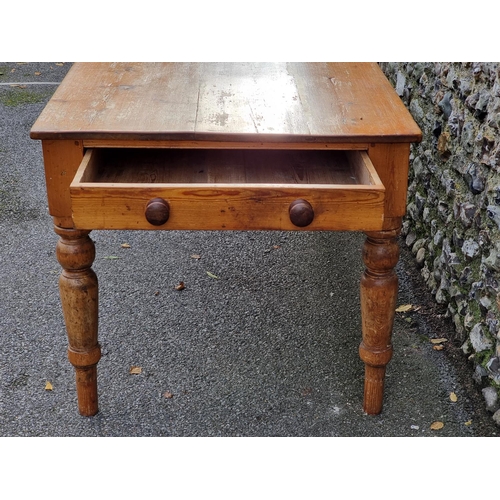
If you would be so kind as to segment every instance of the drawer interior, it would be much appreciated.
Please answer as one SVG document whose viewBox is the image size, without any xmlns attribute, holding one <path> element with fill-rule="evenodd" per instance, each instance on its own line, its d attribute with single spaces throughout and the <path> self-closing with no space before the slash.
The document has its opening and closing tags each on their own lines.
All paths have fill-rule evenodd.
<svg viewBox="0 0 500 500">
<path fill-rule="evenodd" d="M 89 150 L 75 179 L 75 183 L 134 184 L 235 184 L 249 185 L 256 184 L 279 185 L 350 185 L 381 186 L 381 182 L 366 153 L 359 151 L 297 150 L 290 151 L 274 150 L 174 149 L 110 149 Z"/>
</svg>

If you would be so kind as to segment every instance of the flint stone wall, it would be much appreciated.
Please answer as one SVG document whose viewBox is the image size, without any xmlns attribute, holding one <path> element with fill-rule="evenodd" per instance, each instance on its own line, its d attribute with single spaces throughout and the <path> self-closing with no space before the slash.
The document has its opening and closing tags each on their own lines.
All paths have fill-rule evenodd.
<svg viewBox="0 0 500 500">
<path fill-rule="evenodd" d="M 491 411 L 496 422 L 500 424 L 499 398 L 500 378 L 500 88 L 500 63 L 393 63 L 387 62 L 380 66 L 422 130 L 423 142 L 412 146 L 407 211 L 403 227 L 403 234 L 421 269 L 422 276 L 437 302 L 447 307 L 447 313 L 453 322 L 464 353 L 474 365 L 474 379 L 481 386 L 487 408 Z"/>
</svg>

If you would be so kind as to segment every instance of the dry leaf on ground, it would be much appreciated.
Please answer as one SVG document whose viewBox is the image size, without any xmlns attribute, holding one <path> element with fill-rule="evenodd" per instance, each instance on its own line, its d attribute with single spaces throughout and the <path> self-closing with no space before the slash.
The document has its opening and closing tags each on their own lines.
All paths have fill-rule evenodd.
<svg viewBox="0 0 500 500">
<path fill-rule="evenodd" d="M 170 392 L 168 391 L 164 393 L 164 397 L 168 399 L 172 399 L 173 398 L 173 394 Z"/>
<path fill-rule="evenodd" d="M 196 259 L 197 260 L 201 259 L 201 255 L 197 254 L 192 254 L 191 257 L 192 259 Z"/>
<path fill-rule="evenodd" d="M 435 350 L 439 350 L 437 351 L 443 350 L 444 346 L 442 345 L 434 345 L 433 348 Z"/>
<path fill-rule="evenodd" d="M 123 248 L 131 248 L 130 244 L 126 243 L 122 243 L 121 246 Z"/>
<path fill-rule="evenodd" d="M 212 278 L 215 279 L 219 279 L 219 277 L 208 271 L 207 270 L 207 275 Z"/>
<path fill-rule="evenodd" d="M 141 374 L 142 372 L 142 368 L 138 366 L 132 366 L 129 373 L 132 374 Z"/>
<path fill-rule="evenodd" d="M 405 304 L 407 305 L 402 305 L 395 309 L 397 310 L 394 311 L 399 312 L 407 312 L 413 309 L 413 306 L 410 304 Z"/>
<path fill-rule="evenodd" d="M 433 344 L 441 344 L 446 342 L 449 340 L 446 338 L 439 338 L 435 339 L 430 339 L 430 342 Z"/>
<path fill-rule="evenodd" d="M 451 392 L 449 397 L 452 402 L 457 402 L 458 399 L 456 394 L 453 392 Z"/>
<path fill-rule="evenodd" d="M 183 281 L 180 281 L 178 285 L 176 287 L 175 285 L 175 290 L 180 291 L 184 289 L 185 289 L 185 285 Z"/>
<path fill-rule="evenodd" d="M 466 424 L 463 425 L 470 426 L 472 424 L 472 420 L 470 420 L 464 423 Z"/>
<path fill-rule="evenodd" d="M 53 388 L 52 384 L 48 381 L 46 381 L 45 388 L 45 390 L 50 391 L 54 390 L 53 389 Z"/>
<path fill-rule="evenodd" d="M 440 421 L 435 421 L 430 425 L 430 429 L 433 430 L 439 430 L 443 428 L 444 427 L 444 423 Z"/>
</svg>

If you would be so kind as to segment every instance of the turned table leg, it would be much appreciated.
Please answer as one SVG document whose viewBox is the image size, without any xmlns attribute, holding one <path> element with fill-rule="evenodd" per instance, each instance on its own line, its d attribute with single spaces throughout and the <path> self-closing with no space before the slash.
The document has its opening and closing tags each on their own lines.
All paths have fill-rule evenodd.
<svg viewBox="0 0 500 500">
<path fill-rule="evenodd" d="M 399 256 L 399 246 L 397 240 L 399 230 L 366 233 L 366 239 L 363 250 L 363 258 L 366 268 L 361 281 L 361 301 L 362 331 L 363 337 L 359 350 L 360 356 L 365 364 L 364 410 L 367 414 L 379 414 L 382 409 L 384 382 L 386 367 L 392 356 L 391 336 L 396 306 L 398 287 L 398 280 L 395 269 Z"/>
<path fill-rule="evenodd" d="M 56 249 L 57 258 L 63 269 L 59 281 L 60 295 L 69 343 L 68 352 L 68 357 L 75 370 L 79 412 L 85 416 L 92 416 L 98 412 L 97 393 L 97 364 L 101 355 L 97 337 L 98 327 L 98 285 L 97 278 L 91 267 L 95 257 L 95 249 L 93 241 L 89 237 L 89 231 L 66 229 L 55 226 L 55 231 L 60 237 Z"/>
</svg>

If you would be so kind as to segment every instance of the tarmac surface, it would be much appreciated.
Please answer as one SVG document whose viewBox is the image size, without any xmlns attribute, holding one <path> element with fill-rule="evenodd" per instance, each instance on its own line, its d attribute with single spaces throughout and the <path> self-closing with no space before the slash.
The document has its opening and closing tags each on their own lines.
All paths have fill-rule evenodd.
<svg viewBox="0 0 500 500">
<path fill-rule="evenodd" d="M 499 432 L 485 408 L 480 388 L 472 380 L 472 367 L 467 363 L 451 326 L 425 289 L 411 256 L 404 248 L 397 270 L 400 280 L 399 304 L 410 304 L 421 309 L 397 314 L 393 333 L 394 357 L 388 366 L 383 413 L 370 417 L 362 411 L 364 367 L 357 354 L 361 336 L 359 310 L 359 281 L 363 268 L 361 253 L 364 236 L 358 233 L 298 232 L 261 232 L 95 231 L 90 234 L 97 245 L 94 267 L 100 282 L 100 341 L 103 354 L 98 366 L 99 413 L 91 419 L 78 415 L 73 370 L 66 357 L 67 343 L 58 294 L 59 265 L 55 257 L 56 236 L 47 209 L 41 145 L 28 137 L 31 127 L 71 63 L 0 63 L 0 436 L 369 436 L 453 436 L 457 437 L 496 436 Z M 435 350 L 430 338 L 449 338 L 441 350 Z M 430 428 L 435 421 L 445 424 L 439 431 Z M 141 367 L 141 374 L 130 374 L 132 366 Z M 182 280 L 184 290 L 174 289 Z M 449 400 L 452 392 L 458 401 Z"/>
</svg>

